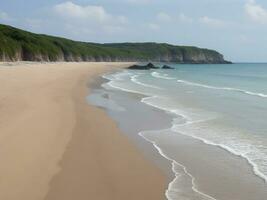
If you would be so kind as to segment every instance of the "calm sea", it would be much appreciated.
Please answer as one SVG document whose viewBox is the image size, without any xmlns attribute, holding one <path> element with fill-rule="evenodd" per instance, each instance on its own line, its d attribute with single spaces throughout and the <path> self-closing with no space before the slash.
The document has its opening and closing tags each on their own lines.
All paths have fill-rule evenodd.
<svg viewBox="0 0 267 200">
<path fill-rule="evenodd" d="M 141 101 L 145 104 L 152 106 L 172 114 L 174 117 L 172 127 L 169 128 L 174 132 L 188 136 L 202 141 L 207 144 L 221 147 L 233 154 L 244 157 L 250 164 L 253 168 L 256 175 L 267 181 L 267 64 L 243 64 L 221 65 L 189 65 L 170 64 L 176 70 L 153 70 L 145 71 L 125 70 L 103 76 L 110 81 L 103 86 L 107 89 L 114 89 L 144 95 Z M 141 136 L 146 138 L 145 134 Z"/>
</svg>

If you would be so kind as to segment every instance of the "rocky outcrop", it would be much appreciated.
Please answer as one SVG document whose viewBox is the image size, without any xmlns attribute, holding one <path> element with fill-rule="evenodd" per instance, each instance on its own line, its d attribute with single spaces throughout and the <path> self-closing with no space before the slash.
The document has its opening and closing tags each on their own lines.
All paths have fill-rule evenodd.
<svg viewBox="0 0 267 200">
<path fill-rule="evenodd" d="M 176 69 L 172 67 L 167 65 L 163 65 L 161 68 L 154 65 L 155 64 L 149 63 L 146 65 L 133 65 L 129 67 L 128 68 L 128 69 L 135 70 L 143 70 L 158 69 Z"/>
<path fill-rule="evenodd" d="M 157 67 L 151 63 L 146 64 L 148 65 L 133 65 L 129 67 L 128 68 L 128 69 L 135 70 L 146 70 L 155 69 L 159 69 L 159 67 Z"/>
<path fill-rule="evenodd" d="M 165 65 L 161 68 L 164 69 L 174 69 L 176 68 L 166 65 Z"/>
</svg>

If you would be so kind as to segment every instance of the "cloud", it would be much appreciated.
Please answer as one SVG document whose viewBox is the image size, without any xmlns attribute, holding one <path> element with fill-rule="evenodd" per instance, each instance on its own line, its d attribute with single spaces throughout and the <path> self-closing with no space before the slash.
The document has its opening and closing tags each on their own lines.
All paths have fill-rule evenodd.
<svg viewBox="0 0 267 200">
<path fill-rule="evenodd" d="M 213 18 L 211 18 L 207 16 L 202 16 L 204 17 L 200 17 L 199 20 L 200 23 L 205 24 L 212 27 L 220 28 L 225 27 L 227 23 L 224 21 L 219 19 Z"/>
<path fill-rule="evenodd" d="M 170 22 L 172 20 L 171 16 L 170 16 L 167 14 L 163 12 L 159 12 L 161 13 L 158 13 L 157 17 L 158 21 L 163 22 Z"/>
<path fill-rule="evenodd" d="M 101 33 L 101 34 L 106 33 L 113 34 L 122 32 L 124 28 L 128 23 L 128 19 L 124 16 L 120 15 L 114 15 L 107 12 L 104 7 L 100 6 L 92 5 L 84 5 L 84 6 L 76 4 L 70 1 L 69 1 L 54 5 L 52 9 L 57 18 L 56 22 L 61 20 L 62 24 L 68 32 L 72 33 L 72 32 L 76 34 L 76 32 L 96 34 Z"/>
<path fill-rule="evenodd" d="M 192 18 L 188 16 L 187 16 L 183 13 L 181 13 L 177 16 L 172 16 L 164 12 L 160 12 L 156 15 L 156 19 L 155 21 L 148 24 L 148 27 L 153 30 L 160 30 L 162 26 L 168 25 L 172 24 L 169 22 L 177 23 L 175 22 L 186 24 L 192 24 L 195 20 Z"/>
<path fill-rule="evenodd" d="M 156 20 L 155 21 L 150 23 L 147 25 L 149 29 L 154 30 L 152 31 L 156 31 L 160 30 L 161 26 L 163 26 L 167 23 L 171 22 L 172 19 L 171 16 L 166 13 L 162 12 L 159 12 L 156 17 Z"/>
<path fill-rule="evenodd" d="M 70 1 L 68 1 L 54 6 L 53 9 L 56 14 L 61 17 L 68 20 L 80 20 L 89 22 L 100 23 L 108 23 L 116 21 L 117 23 L 121 23 L 122 24 L 127 22 L 127 18 L 123 16 L 114 16 L 108 13 L 107 12 L 102 6 L 88 5 L 84 6 L 78 5 Z"/>
<path fill-rule="evenodd" d="M 257 4 L 255 0 L 252 0 L 248 1 L 245 5 L 245 11 L 246 13 L 250 18 L 251 19 L 256 22 L 264 24 L 267 23 L 267 10 L 262 7 L 261 5 Z"/>
<path fill-rule="evenodd" d="M 148 26 L 150 29 L 155 30 L 155 31 L 160 29 L 160 26 L 159 25 L 154 23 L 150 23 Z"/>
<path fill-rule="evenodd" d="M 180 13 L 178 19 L 179 17 L 179 21 L 183 23 L 192 23 L 193 21 L 193 19 L 192 18 L 187 16 L 183 13 Z"/>
<path fill-rule="evenodd" d="M 102 6 L 92 6 L 90 5 L 82 7 L 82 6 L 74 4 L 75 3 L 69 2 L 65 2 L 60 4 L 55 5 L 53 9 L 54 9 L 55 13 L 64 18 L 84 20 L 88 19 L 92 20 L 102 21 L 107 20 L 109 16 L 108 15 Z"/>
</svg>

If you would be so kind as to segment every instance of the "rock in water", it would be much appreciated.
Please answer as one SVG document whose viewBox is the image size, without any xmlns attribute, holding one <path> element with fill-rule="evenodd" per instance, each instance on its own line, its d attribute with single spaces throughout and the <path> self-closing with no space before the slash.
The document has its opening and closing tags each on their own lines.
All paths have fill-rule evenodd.
<svg viewBox="0 0 267 200">
<path fill-rule="evenodd" d="M 165 65 L 161 68 L 164 69 L 174 69 L 176 68 L 166 65 Z"/>
<path fill-rule="evenodd" d="M 148 70 L 151 69 L 146 66 L 137 65 L 133 65 L 129 67 L 128 68 L 128 69 L 137 70 Z"/>
<path fill-rule="evenodd" d="M 159 67 L 156 67 L 154 64 L 150 63 L 146 64 L 148 65 L 133 65 L 129 67 L 128 68 L 128 69 L 137 70 L 146 70 L 155 69 L 159 69 Z"/>
<path fill-rule="evenodd" d="M 148 68 L 153 69 L 159 69 L 159 67 L 157 67 L 151 63 L 148 63 L 147 66 Z"/>
</svg>

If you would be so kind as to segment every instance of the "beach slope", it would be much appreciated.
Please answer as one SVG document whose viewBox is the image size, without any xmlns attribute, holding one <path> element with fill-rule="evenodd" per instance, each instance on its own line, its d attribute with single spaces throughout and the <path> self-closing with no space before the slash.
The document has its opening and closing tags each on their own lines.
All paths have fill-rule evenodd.
<svg viewBox="0 0 267 200">
<path fill-rule="evenodd" d="M 164 199 L 164 191 L 166 186 L 165 179 L 160 170 L 144 158 L 142 154 L 129 142 L 127 137 L 121 133 L 114 122 L 101 109 L 88 105 L 85 98 L 88 93 L 87 83 L 93 80 L 97 76 L 114 68 L 126 66 L 126 63 L 52 63 L 48 64 L 28 63 L 0 63 L 0 83 L 1 87 L 0 100 L 0 199 L 13 200 L 74 200 L 93 199 L 97 200 L 144 199 Z"/>
</svg>

